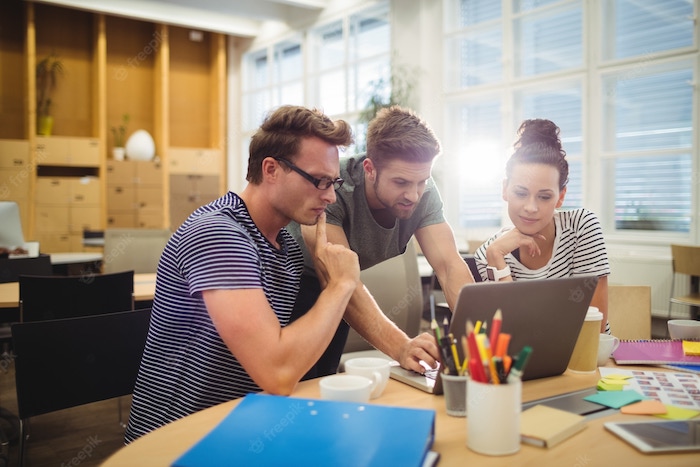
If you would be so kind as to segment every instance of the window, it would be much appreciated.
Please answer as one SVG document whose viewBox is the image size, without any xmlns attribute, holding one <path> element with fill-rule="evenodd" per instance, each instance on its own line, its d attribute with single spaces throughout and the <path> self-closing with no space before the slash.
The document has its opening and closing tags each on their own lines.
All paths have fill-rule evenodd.
<svg viewBox="0 0 700 467">
<path fill-rule="evenodd" d="M 243 129 L 248 130 L 253 130 L 258 127 L 263 118 L 271 108 L 284 104 L 303 104 L 303 65 L 301 39 L 284 41 L 270 48 L 247 54 L 244 58 L 243 107 Z"/>
<path fill-rule="evenodd" d="M 518 124 L 526 118 L 547 118 L 558 124 L 571 171 L 564 209 L 585 206 L 597 212 L 607 234 L 655 231 L 664 235 L 689 236 L 697 226 L 697 193 L 698 149 L 697 94 L 694 88 L 698 78 L 696 3 L 686 0 L 655 1 L 651 0 L 515 0 L 511 2 L 492 2 L 488 0 L 444 0 L 444 84 L 447 124 L 444 138 L 445 167 L 466 167 L 457 175 L 449 174 L 459 191 L 456 206 L 447 206 L 447 215 L 457 230 L 501 225 L 505 221 L 498 180 L 495 190 L 478 184 L 493 183 L 502 173 Z M 483 154 L 494 154 L 487 162 Z M 474 173 L 482 174 L 476 181 Z"/>
<path fill-rule="evenodd" d="M 360 111 L 365 107 L 372 93 L 390 92 L 390 52 L 391 42 L 388 4 L 382 3 L 376 6 L 351 15 L 344 20 L 321 26 L 310 31 L 311 54 L 310 69 L 309 105 L 321 107 L 327 113 L 337 118 L 343 118 L 354 123 L 356 146 L 364 147 L 365 127 L 357 123 Z"/>
<path fill-rule="evenodd" d="M 606 110 L 603 114 L 604 146 L 607 157 L 605 166 L 608 177 L 604 187 L 606 199 L 614 200 L 614 204 L 608 207 L 607 222 L 614 222 L 615 230 L 656 230 L 689 233 L 691 228 L 692 194 L 693 100 L 693 67 L 691 62 L 681 62 L 670 65 L 649 66 L 630 75 L 629 70 L 603 75 L 604 103 Z"/>
<path fill-rule="evenodd" d="M 319 108 L 333 118 L 342 118 L 352 123 L 357 121 L 360 112 L 369 100 L 370 93 L 377 92 L 376 85 L 380 85 L 379 92 L 390 92 L 391 42 L 388 2 L 379 2 L 371 7 L 348 15 L 344 18 L 315 26 L 310 30 L 298 33 L 295 37 L 276 43 L 261 50 L 251 51 L 245 54 L 243 60 L 243 131 L 248 135 L 255 131 L 269 110 L 283 104 L 302 105 Z M 365 127 L 355 123 L 355 140 L 364 140 Z"/>
</svg>

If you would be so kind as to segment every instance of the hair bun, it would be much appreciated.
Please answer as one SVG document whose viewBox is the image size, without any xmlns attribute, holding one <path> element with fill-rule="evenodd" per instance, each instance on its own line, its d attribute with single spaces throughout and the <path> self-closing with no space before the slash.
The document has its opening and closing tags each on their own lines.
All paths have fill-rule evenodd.
<svg viewBox="0 0 700 467">
<path fill-rule="evenodd" d="M 518 149 L 519 147 L 537 143 L 543 144 L 552 147 L 564 155 L 564 154 L 559 136 L 560 130 L 552 121 L 545 119 L 530 119 L 522 122 L 517 132 L 517 139 L 514 144 L 514 149 Z"/>
</svg>

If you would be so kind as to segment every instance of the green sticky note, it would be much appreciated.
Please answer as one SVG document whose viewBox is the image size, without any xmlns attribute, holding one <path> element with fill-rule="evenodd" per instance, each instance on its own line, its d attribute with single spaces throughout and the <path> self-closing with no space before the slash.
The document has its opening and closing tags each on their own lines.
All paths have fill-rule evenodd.
<svg viewBox="0 0 700 467">
<path fill-rule="evenodd" d="M 585 397 L 584 400 L 617 409 L 626 405 L 643 400 L 647 399 L 646 397 L 633 390 L 625 390 L 623 391 L 600 391 L 596 394 Z"/>
<path fill-rule="evenodd" d="M 665 414 L 658 414 L 654 416 L 666 419 L 675 420 L 684 420 L 692 418 L 700 414 L 700 411 L 683 408 L 669 405 L 666 405 L 667 411 Z"/>
</svg>

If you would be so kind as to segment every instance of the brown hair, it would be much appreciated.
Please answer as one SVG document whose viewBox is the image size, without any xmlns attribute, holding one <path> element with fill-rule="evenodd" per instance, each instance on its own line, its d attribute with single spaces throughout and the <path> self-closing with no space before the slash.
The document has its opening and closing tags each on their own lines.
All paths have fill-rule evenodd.
<svg viewBox="0 0 700 467">
<path fill-rule="evenodd" d="M 290 160 L 298 154 L 302 139 L 316 137 L 330 144 L 343 147 L 353 143 L 352 130 L 349 124 L 342 120 L 333 121 L 320 110 L 288 105 L 277 108 L 269 113 L 260 127 L 252 137 L 249 147 L 249 159 L 246 180 L 254 184 L 259 184 L 262 180 L 262 161 L 267 157 L 277 157 Z"/>
<path fill-rule="evenodd" d="M 549 165 L 557 168 L 559 175 L 559 187 L 561 191 L 568 183 L 569 166 L 566 157 L 566 153 L 562 147 L 559 136 L 560 130 L 552 121 L 544 119 L 530 119 L 522 122 L 517 132 L 517 138 L 513 146 L 514 151 L 506 165 L 506 176 L 510 178 L 514 165 L 521 163 L 537 163 Z"/>
<path fill-rule="evenodd" d="M 369 123 L 367 131 L 367 156 L 377 167 L 381 167 L 385 161 L 392 159 L 399 159 L 411 162 L 431 162 L 441 151 L 440 143 L 428 124 L 411 110 L 397 106 L 391 106 L 380 110 L 374 119 Z"/>
</svg>

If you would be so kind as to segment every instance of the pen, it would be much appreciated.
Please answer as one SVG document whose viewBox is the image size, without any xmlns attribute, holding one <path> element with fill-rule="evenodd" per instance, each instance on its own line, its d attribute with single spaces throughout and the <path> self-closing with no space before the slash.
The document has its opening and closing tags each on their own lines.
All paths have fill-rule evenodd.
<svg viewBox="0 0 700 467">
<path fill-rule="evenodd" d="M 521 380 L 524 369 L 529 359 L 533 349 L 529 346 L 525 346 L 520 352 L 518 356 L 516 361 L 510 370 L 507 377 L 507 383 L 514 383 Z"/>
<path fill-rule="evenodd" d="M 457 375 L 457 363 L 452 355 L 451 348 L 452 344 L 447 336 L 445 336 L 440 339 L 440 348 L 447 372 L 449 374 Z"/>
<path fill-rule="evenodd" d="M 497 374 L 499 383 L 504 385 L 507 381 L 507 375 L 504 366 L 503 358 L 499 356 L 494 356 L 493 359 Z"/>
<path fill-rule="evenodd" d="M 511 335 L 508 333 L 499 333 L 497 341 L 495 344 L 495 348 L 494 355 L 501 357 L 505 357 L 507 355 L 509 343 L 510 343 Z"/>
</svg>

